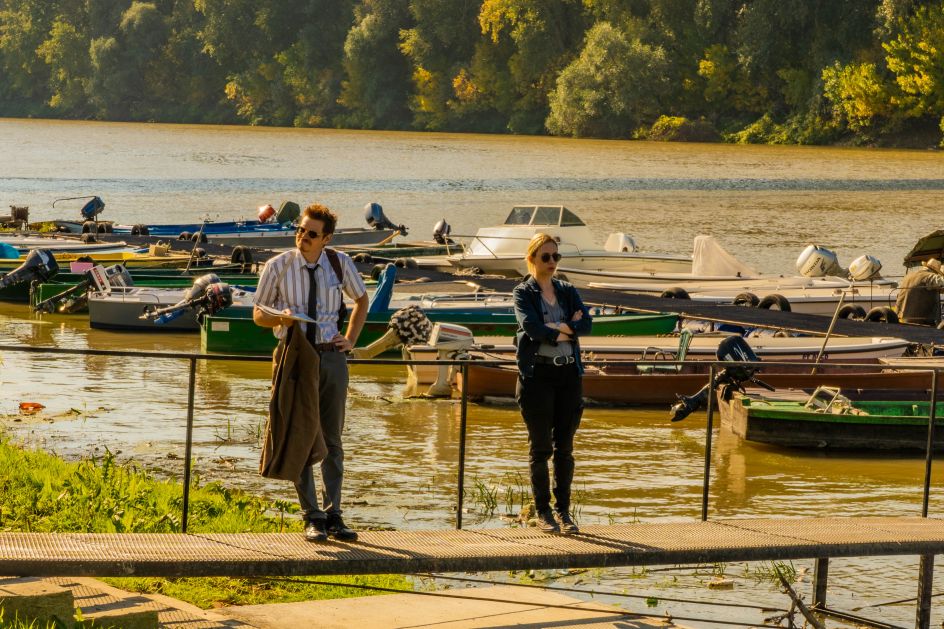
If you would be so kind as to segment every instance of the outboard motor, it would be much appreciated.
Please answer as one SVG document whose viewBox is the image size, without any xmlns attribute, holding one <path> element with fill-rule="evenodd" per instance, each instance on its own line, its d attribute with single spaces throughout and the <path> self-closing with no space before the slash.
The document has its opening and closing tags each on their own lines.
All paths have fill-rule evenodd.
<svg viewBox="0 0 944 629">
<path fill-rule="evenodd" d="M 436 243 L 442 245 L 447 244 L 451 244 L 454 242 L 448 237 L 451 232 L 451 227 L 444 218 L 435 224 L 433 232 L 433 238 Z"/>
<path fill-rule="evenodd" d="M 678 402 L 671 407 L 671 418 L 673 422 L 683 420 L 705 403 L 713 390 L 718 387 L 722 387 L 723 395 L 726 399 L 729 391 L 738 390 L 743 392 L 745 383 L 751 383 L 773 391 L 773 387 L 753 377 L 761 368 L 745 364 L 736 364 L 727 367 L 715 375 L 714 381 L 707 384 L 695 394 L 690 396 L 678 395 Z M 759 363 L 760 359 L 742 336 L 731 336 L 724 339 L 718 346 L 716 356 L 719 361 L 743 363 Z"/>
<path fill-rule="evenodd" d="M 105 205 L 102 199 L 98 196 L 94 196 L 79 210 L 83 220 L 94 220 L 104 209 Z"/>
<path fill-rule="evenodd" d="M 66 314 L 75 313 L 87 307 L 89 289 L 99 292 L 110 292 L 113 287 L 130 287 L 134 285 L 131 275 L 123 264 L 116 264 L 106 268 L 100 265 L 95 266 L 85 272 L 85 277 L 74 286 L 60 293 L 39 302 L 31 303 L 32 311 L 50 313 L 57 312 Z M 31 301 L 33 296 L 31 290 Z"/>
<path fill-rule="evenodd" d="M 0 289 L 4 289 L 10 286 L 34 280 L 47 281 L 58 272 L 59 266 L 51 252 L 44 249 L 33 249 L 28 254 L 24 262 L 18 267 L 0 278 Z"/>
<path fill-rule="evenodd" d="M 849 269 L 850 280 L 859 281 L 867 281 L 877 278 L 882 266 L 881 262 L 873 256 L 869 255 L 864 255 L 857 258 L 850 264 Z"/>
<path fill-rule="evenodd" d="M 813 278 L 826 276 L 837 275 L 841 273 L 841 268 L 838 263 L 838 259 L 836 255 L 833 251 L 810 243 L 804 250 L 797 259 L 796 266 L 798 272 L 803 276 Z"/>
<path fill-rule="evenodd" d="M 407 228 L 403 225 L 398 226 L 394 224 L 386 217 L 380 204 L 375 202 L 372 202 L 365 205 L 365 220 L 370 226 L 377 230 L 390 229 L 400 231 L 401 235 L 407 236 Z"/>
<path fill-rule="evenodd" d="M 181 316 L 189 309 L 195 309 L 198 319 L 208 314 L 214 314 L 232 304 L 232 291 L 229 285 L 220 281 L 216 274 L 210 273 L 199 277 L 195 280 L 193 285 L 185 294 L 182 300 L 172 306 L 156 309 L 152 306 L 148 306 L 139 318 L 145 320 L 151 320 L 156 324 L 160 325 L 168 323 Z"/>
<path fill-rule="evenodd" d="M 281 225 L 295 222 L 299 217 L 301 213 L 300 207 L 297 202 L 287 201 L 282 203 L 275 215 L 275 221 Z"/>
</svg>

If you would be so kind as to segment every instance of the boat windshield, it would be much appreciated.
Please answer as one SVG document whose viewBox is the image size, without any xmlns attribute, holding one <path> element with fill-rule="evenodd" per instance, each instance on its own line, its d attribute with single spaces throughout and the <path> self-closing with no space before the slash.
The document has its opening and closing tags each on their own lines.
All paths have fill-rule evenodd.
<svg viewBox="0 0 944 629">
<path fill-rule="evenodd" d="M 532 206 L 515 206 L 506 219 L 504 225 L 526 225 L 530 224 L 532 215 L 535 208 Z"/>
<path fill-rule="evenodd" d="M 585 225 L 575 214 L 565 207 L 562 210 L 561 226 L 565 227 L 568 226 L 583 226 Z"/>
<path fill-rule="evenodd" d="M 532 224 L 535 225 L 558 226 L 560 223 L 561 206 L 539 206 L 536 211 Z"/>
</svg>

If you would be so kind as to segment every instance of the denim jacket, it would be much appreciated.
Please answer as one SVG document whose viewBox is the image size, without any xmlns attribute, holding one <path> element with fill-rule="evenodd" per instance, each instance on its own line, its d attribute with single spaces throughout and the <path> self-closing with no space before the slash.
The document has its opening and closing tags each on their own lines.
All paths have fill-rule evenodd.
<svg viewBox="0 0 944 629">
<path fill-rule="evenodd" d="M 514 288 L 514 305 L 518 328 L 515 341 L 517 346 L 516 359 L 521 377 L 533 377 L 535 361 L 541 341 L 547 341 L 555 345 L 560 332 L 547 326 L 544 322 L 541 288 L 533 277 L 528 276 Z M 573 346 L 576 365 L 580 374 L 584 371 L 580 356 L 579 337 L 590 333 L 592 326 L 592 319 L 588 309 L 583 303 L 575 286 L 552 277 L 552 283 L 557 300 L 563 310 L 564 321 L 574 330 Z M 574 323 L 571 318 L 578 310 L 583 312 L 583 317 Z"/>
</svg>

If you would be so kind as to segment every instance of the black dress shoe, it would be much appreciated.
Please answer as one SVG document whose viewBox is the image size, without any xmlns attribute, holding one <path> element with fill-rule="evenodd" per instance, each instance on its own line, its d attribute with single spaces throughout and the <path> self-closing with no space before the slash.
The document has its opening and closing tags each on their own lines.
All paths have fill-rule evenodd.
<svg viewBox="0 0 944 629">
<path fill-rule="evenodd" d="M 328 514 L 326 525 L 326 529 L 328 534 L 337 540 L 342 541 L 353 541 L 357 540 L 357 532 L 347 527 L 339 514 Z"/>
<path fill-rule="evenodd" d="M 322 542 L 327 541 L 328 537 L 326 526 L 326 521 L 323 519 L 315 519 L 307 521 L 304 531 L 304 535 L 307 542 Z"/>
</svg>

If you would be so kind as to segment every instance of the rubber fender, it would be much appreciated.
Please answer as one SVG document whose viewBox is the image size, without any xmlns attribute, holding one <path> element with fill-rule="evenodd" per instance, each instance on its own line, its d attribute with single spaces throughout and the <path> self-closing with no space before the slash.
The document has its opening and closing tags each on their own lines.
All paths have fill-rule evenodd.
<svg viewBox="0 0 944 629">
<path fill-rule="evenodd" d="M 368 253 L 364 252 L 360 252 L 352 256 L 352 260 L 355 262 L 364 263 L 369 263 L 373 262 L 372 256 Z"/>
<path fill-rule="evenodd" d="M 752 307 L 757 307 L 761 300 L 754 293 L 748 292 L 742 292 L 735 297 L 733 301 L 733 305 Z"/>
<path fill-rule="evenodd" d="M 775 306 L 780 310 L 786 312 L 791 312 L 791 307 L 789 301 L 783 296 L 779 294 L 770 294 L 762 299 L 758 304 L 758 308 L 765 309 L 771 309 Z"/>
<path fill-rule="evenodd" d="M 184 231 L 179 234 L 178 239 L 179 240 L 190 240 L 193 236 L 190 232 Z"/>
<path fill-rule="evenodd" d="M 234 247 L 231 256 L 231 263 L 235 264 L 248 265 L 253 263 L 253 258 L 251 248 L 242 245 Z"/>
<path fill-rule="evenodd" d="M 94 233 L 92 234 L 98 233 L 97 225 L 95 221 L 85 221 L 82 225 L 82 233 Z"/>
<path fill-rule="evenodd" d="M 663 291 L 659 296 L 663 298 L 686 299 L 690 299 L 690 296 L 686 290 L 680 287 L 673 287 Z"/>
<path fill-rule="evenodd" d="M 141 224 L 137 224 L 131 227 L 131 235 L 138 235 L 145 236 L 149 235 L 149 228 L 145 225 Z"/>
<path fill-rule="evenodd" d="M 866 321 L 893 323 L 898 323 L 899 319 L 896 313 L 890 307 L 877 307 L 870 310 L 865 316 Z"/>
<path fill-rule="evenodd" d="M 207 243 L 208 239 L 206 233 L 202 232 L 197 232 L 191 236 L 190 240 L 194 241 L 198 241 L 201 243 Z"/>
<path fill-rule="evenodd" d="M 861 306 L 857 304 L 846 304 L 838 311 L 838 319 L 848 319 L 861 320 L 866 318 L 866 310 Z"/>
</svg>

